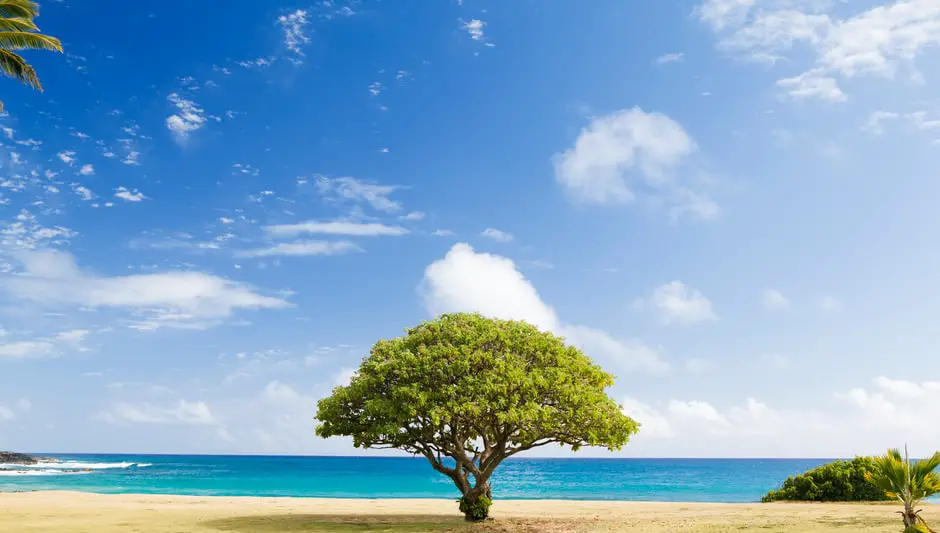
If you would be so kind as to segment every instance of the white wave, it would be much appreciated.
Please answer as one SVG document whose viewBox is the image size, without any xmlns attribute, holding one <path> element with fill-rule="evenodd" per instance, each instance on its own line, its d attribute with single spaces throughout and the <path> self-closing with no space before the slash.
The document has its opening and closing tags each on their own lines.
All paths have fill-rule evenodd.
<svg viewBox="0 0 940 533">
<path fill-rule="evenodd" d="M 62 461 L 60 462 L 45 462 L 32 465 L 10 464 L 6 464 L 0 463 L 0 469 L 4 468 L 18 470 L 69 469 L 94 470 L 105 469 L 124 469 L 134 467 L 148 467 L 153 465 L 149 463 L 121 462 L 117 463 L 88 463 L 77 461 Z"/>
</svg>

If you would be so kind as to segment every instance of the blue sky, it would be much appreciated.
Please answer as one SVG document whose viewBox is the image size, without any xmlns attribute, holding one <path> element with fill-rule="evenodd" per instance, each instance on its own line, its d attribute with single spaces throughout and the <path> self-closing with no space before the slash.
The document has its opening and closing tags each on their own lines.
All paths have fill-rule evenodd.
<svg viewBox="0 0 940 533">
<path fill-rule="evenodd" d="M 348 441 L 313 437 L 315 402 L 348 377 L 371 345 L 439 312 L 468 311 L 528 320 L 566 337 L 619 377 L 612 393 L 644 427 L 623 456 L 846 456 L 904 444 L 925 452 L 940 435 L 930 422 L 940 415 L 940 364 L 935 354 L 940 304 L 938 225 L 940 106 L 936 96 L 940 6 L 936 1 L 735 0 L 547 2 L 295 2 L 254 5 L 162 2 L 42 1 L 41 29 L 62 39 L 66 55 L 27 51 L 46 88 L 42 94 L 4 80 L 0 189 L 0 448 L 60 452 L 355 453 Z"/>
</svg>

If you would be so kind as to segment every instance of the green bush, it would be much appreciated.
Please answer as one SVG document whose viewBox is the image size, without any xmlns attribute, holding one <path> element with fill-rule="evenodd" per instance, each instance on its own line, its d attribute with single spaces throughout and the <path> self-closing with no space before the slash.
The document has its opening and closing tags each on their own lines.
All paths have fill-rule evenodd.
<svg viewBox="0 0 940 533">
<path fill-rule="evenodd" d="M 492 504 L 492 498 L 486 495 L 480 495 L 473 502 L 464 497 L 459 500 L 459 509 L 465 516 L 468 521 L 481 521 L 488 518 L 490 508 Z"/>
<path fill-rule="evenodd" d="M 789 501 L 841 502 L 884 501 L 890 500 L 884 492 L 865 479 L 865 474 L 873 469 L 873 459 L 869 457 L 857 457 L 850 461 L 836 461 L 816 468 L 795 477 L 788 477 L 780 488 L 769 492 L 762 498 L 762 502 Z"/>
</svg>

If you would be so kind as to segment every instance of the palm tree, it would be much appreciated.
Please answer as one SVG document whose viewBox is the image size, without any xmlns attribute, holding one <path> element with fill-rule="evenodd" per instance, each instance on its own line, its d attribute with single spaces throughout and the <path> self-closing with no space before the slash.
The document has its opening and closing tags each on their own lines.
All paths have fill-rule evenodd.
<svg viewBox="0 0 940 533">
<path fill-rule="evenodd" d="M 911 462 L 905 445 L 904 457 L 897 449 L 891 449 L 883 456 L 874 458 L 874 469 L 866 474 L 866 478 L 875 485 L 886 492 L 889 497 L 898 499 L 904 506 L 904 510 L 899 512 L 902 516 L 906 533 L 927 532 L 936 533 L 926 523 L 920 515 L 921 509 L 914 510 L 922 500 L 940 492 L 940 476 L 934 471 L 940 464 L 940 451 L 929 458 Z"/>
<path fill-rule="evenodd" d="M 42 86 L 34 68 L 30 65 L 14 50 L 30 49 L 41 49 L 62 52 L 62 46 L 58 39 L 40 33 L 33 20 L 39 13 L 39 7 L 37 3 L 31 0 L 0 0 L 0 73 L 16 79 L 29 86 L 42 92 Z M 0 111 L 4 107 L 0 102 Z"/>
</svg>

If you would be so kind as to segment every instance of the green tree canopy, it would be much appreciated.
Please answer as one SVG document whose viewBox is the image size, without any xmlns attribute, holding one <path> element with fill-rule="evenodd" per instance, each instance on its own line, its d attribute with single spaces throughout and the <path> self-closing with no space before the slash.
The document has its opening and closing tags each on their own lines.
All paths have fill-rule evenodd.
<svg viewBox="0 0 940 533">
<path fill-rule="evenodd" d="M 491 476 L 502 461 L 519 453 L 550 444 L 566 445 L 576 450 L 583 446 L 602 446 L 614 451 L 622 448 L 639 428 L 606 393 L 614 379 L 575 347 L 569 346 L 560 338 L 524 322 L 488 319 L 478 314 L 445 314 L 407 331 L 404 337 L 377 342 L 348 385 L 339 387 L 318 403 L 319 437 L 351 436 L 357 448 L 394 448 L 425 457 L 434 469 L 450 478 L 461 493 L 461 510 L 470 521 L 486 518 L 491 500 Z"/>
<path fill-rule="evenodd" d="M 31 87 L 42 92 L 42 86 L 34 68 L 26 62 L 24 58 L 14 51 L 25 49 L 41 49 L 62 52 L 62 47 L 59 39 L 41 34 L 33 20 L 39 15 L 39 7 L 37 3 L 31 0 L 0 0 L 0 71 L 3 75 L 14 78 Z M 0 102 L 0 111 L 4 107 Z"/>
</svg>

